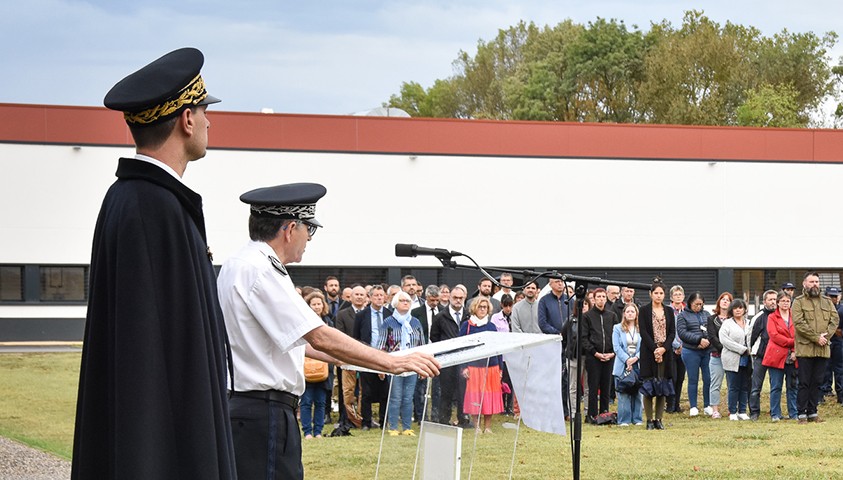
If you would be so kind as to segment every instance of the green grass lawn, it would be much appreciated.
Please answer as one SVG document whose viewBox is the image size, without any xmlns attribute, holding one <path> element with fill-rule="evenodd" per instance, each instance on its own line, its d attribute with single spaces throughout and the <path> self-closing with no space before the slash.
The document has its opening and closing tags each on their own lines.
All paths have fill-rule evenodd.
<svg viewBox="0 0 843 480">
<path fill-rule="evenodd" d="M 804 478 L 843 478 L 843 408 L 832 402 L 821 406 L 820 415 L 826 419 L 826 423 L 798 426 L 795 421 L 769 422 L 768 399 L 765 393 L 762 397 L 762 420 L 755 422 L 731 422 L 725 419 L 715 420 L 702 416 L 693 419 L 684 414 L 665 415 L 666 431 L 646 431 L 643 427 L 583 426 L 581 478 L 731 478 L 735 479 Z M 66 458 L 71 456 L 77 382 L 80 355 L 76 353 L 52 353 L 48 354 L 0 354 L 0 434 Z M 305 440 L 303 460 L 308 478 L 353 480 L 374 478 L 381 438 L 379 430 L 364 432 L 353 430 L 350 437 Z M 536 432 L 523 426 L 518 433 L 513 478 L 530 479 L 571 478 L 571 451 L 569 438 Z M 511 418 L 496 416 L 493 434 L 475 437 L 473 431 L 464 430 L 462 453 L 462 477 L 479 479 L 508 478 L 517 431 L 503 426 Z M 411 478 L 418 438 L 386 436 L 378 478 L 387 479 Z M 687 400 L 682 404 L 687 412 Z"/>
<path fill-rule="evenodd" d="M 0 354 L 0 424 L 0 434 L 67 459 L 71 458 L 75 410 L 81 353 L 49 353 L 41 354 L 29 353 L 25 354 Z"/>
</svg>

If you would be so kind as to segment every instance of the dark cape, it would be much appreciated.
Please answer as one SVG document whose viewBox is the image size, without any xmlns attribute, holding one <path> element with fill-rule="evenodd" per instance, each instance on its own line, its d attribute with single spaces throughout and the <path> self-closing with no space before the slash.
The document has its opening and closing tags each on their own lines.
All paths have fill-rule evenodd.
<svg viewBox="0 0 843 480">
<path fill-rule="evenodd" d="M 227 395 L 227 339 L 217 294 L 215 275 L 207 247 L 201 197 L 158 166 L 134 159 L 120 159 L 116 181 L 107 192 L 96 224 L 90 268 L 90 291 L 79 384 L 72 467 L 72 479 L 236 479 Z"/>
</svg>

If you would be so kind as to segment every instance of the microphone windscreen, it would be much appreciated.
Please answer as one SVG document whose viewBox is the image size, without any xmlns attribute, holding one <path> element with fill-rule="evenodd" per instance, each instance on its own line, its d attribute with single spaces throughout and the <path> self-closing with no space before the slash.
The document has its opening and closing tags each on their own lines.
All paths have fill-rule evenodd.
<svg viewBox="0 0 843 480">
<path fill-rule="evenodd" d="M 416 256 L 414 247 L 417 245 L 405 244 L 395 244 L 395 255 L 398 257 L 414 257 Z"/>
</svg>

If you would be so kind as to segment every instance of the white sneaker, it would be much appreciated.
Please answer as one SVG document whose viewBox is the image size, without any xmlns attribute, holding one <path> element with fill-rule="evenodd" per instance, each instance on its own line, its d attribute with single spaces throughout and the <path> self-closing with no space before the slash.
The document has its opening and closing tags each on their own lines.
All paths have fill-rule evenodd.
<svg viewBox="0 0 843 480">
<path fill-rule="evenodd" d="M 750 418 L 747 414 L 743 413 L 738 413 L 737 416 L 739 420 L 750 420 Z"/>
<path fill-rule="evenodd" d="M 710 406 L 706 406 L 703 411 L 705 415 L 711 416 L 713 412 L 713 410 Z"/>
<path fill-rule="evenodd" d="M 729 420 L 732 421 L 738 421 L 739 419 L 737 414 L 730 414 L 729 416 Z"/>
<path fill-rule="evenodd" d="M 617 427 L 627 427 L 631 426 L 627 423 L 621 423 L 617 425 L 619 426 Z"/>
<path fill-rule="evenodd" d="M 694 417 L 699 415 L 699 411 L 698 408 L 694 407 L 692 407 L 691 409 L 690 407 L 689 413 L 690 417 Z"/>
</svg>

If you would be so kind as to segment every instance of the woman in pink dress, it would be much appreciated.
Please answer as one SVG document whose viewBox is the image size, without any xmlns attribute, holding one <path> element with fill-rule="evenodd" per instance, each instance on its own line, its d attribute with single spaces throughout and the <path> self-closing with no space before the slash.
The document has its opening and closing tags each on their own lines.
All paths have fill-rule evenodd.
<svg viewBox="0 0 843 480">
<path fill-rule="evenodd" d="M 473 416 L 483 415 L 483 423 L 482 430 L 478 417 L 477 429 L 485 433 L 492 433 L 491 426 L 492 415 L 503 412 L 503 404 L 501 382 L 502 371 L 500 366 L 501 362 L 500 356 L 494 356 L 487 359 L 472 362 L 463 367 L 462 374 L 466 381 L 466 388 L 463 407 L 464 413 Z M 478 297 L 471 304 L 470 311 L 471 317 L 460 325 L 460 336 L 468 335 L 486 331 L 497 332 L 496 326 L 490 321 L 492 308 L 490 301 L 483 297 Z"/>
</svg>

